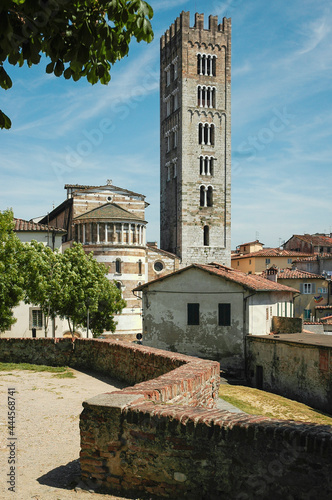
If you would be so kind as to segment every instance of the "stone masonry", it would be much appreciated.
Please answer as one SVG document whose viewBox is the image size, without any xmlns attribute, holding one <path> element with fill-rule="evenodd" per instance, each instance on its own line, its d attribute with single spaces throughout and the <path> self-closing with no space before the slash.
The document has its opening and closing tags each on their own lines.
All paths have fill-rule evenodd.
<svg viewBox="0 0 332 500">
<path fill-rule="evenodd" d="M 193 263 L 207 263 L 215 260 L 230 267 L 231 182 L 231 20 L 225 18 L 219 26 L 217 16 L 209 16 L 209 28 L 204 30 L 204 14 L 195 14 L 195 26 L 190 28 L 190 12 L 183 12 L 161 38 L 160 58 L 161 62 L 160 72 L 161 144 L 161 230 L 161 248 L 181 257 L 183 266 Z"/>
<path fill-rule="evenodd" d="M 230 500 L 283 499 L 311 499 L 330 500 L 332 495 L 331 468 L 332 435 L 331 426 L 289 421 L 283 421 L 220 410 L 214 405 L 218 396 L 219 363 L 123 342 L 80 339 L 73 343 L 68 339 L 0 339 L 0 361 L 23 362 L 68 366 L 97 371 L 125 381 L 131 385 L 120 391 L 98 395 L 83 403 L 84 409 L 80 418 L 81 446 L 80 460 L 82 479 L 95 488 L 102 488 L 121 495 L 155 499 L 219 500 L 224 497 Z"/>
</svg>

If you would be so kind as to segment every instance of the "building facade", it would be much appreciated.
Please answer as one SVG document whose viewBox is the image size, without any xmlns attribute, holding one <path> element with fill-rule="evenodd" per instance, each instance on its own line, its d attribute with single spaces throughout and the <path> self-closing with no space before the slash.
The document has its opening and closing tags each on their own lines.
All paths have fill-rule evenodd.
<svg viewBox="0 0 332 500">
<path fill-rule="evenodd" d="M 268 280 L 260 276 L 249 275 L 218 264 L 203 265 L 194 264 L 141 286 L 136 290 L 143 294 L 143 341 L 144 345 L 218 361 L 222 369 L 240 375 L 244 373 L 245 348 L 244 340 L 246 335 L 267 335 L 271 332 L 273 316 L 293 318 L 293 297 L 295 289 Z"/>
<path fill-rule="evenodd" d="M 27 304 L 22 301 L 13 310 L 13 314 L 16 320 L 9 330 L 0 333 L 0 337 L 14 337 L 19 338 L 34 337 L 38 338 L 46 335 L 50 337 L 61 336 L 68 331 L 68 325 L 66 320 L 62 320 L 58 317 L 53 321 L 47 319 L 38 305 L 32 304 Z M 62 240 L 66 232 L 65 230 L 47 225 L 25 220 L 14 218 L 14 231 L 19 240 L 23 243 L 28 244 L 33 240 L 44 245 L 49 247 L 53 250 L 61 252 L 62 248 Z"/>
<path fill-rule="evenodd" d="M 43 219 L 42 223 L 46 221 L 53 226 L 67 229 L 63 244 L 64 249 L 76 242 L 82 244 L 86 253 L 93 252 L 95 259 L 106 266 L 108 279 L 115 282 L 127 304 L 117 319 L 117 325 L 116 334 L 136 334 L 142 332 L 142 307 L 140 295 L 131 293 L 134 288 L 148 281 L 178 269 L 179 260 L 175 255 L 159 250 L 155 245 L 146 243 L 146 230 L 145 209 L 148 205 L 145 200 L 145 196 L 113 185 L 109 180 L 105 186 L 66 185 L 67 199 Z"/>
<path fill-rule="evenodd" d="M 232 267 L 237 270 L 250 274 L 261 274 L 273 265 L 282 269 L 287 268 L 292 269 L 294 259 L 301 257 L 308 257 L 310 254 L 288 250 L 284 250 L 279 248 L 267 248 L 247 253 L 236 253 L 232 254 L 231 259 Z"/>
<path fill-rule="evenodd" d="M 269 279 L 295 289 L 299 292 L 294 299 L 294 316 L 307 321 L 315 321 L 315 307 L 318 305 L 329 305 L 330 296 L 329 291 L 329 281 L 326 280 L 323 275 L 315 274 L 310 272 L 297 269 L 280 269 L 273 266 L 261 274 Z"/>
<path fill-rule="evenodd" d="M 218 25 L 218 16 L 209 16 L 209 28 L 204 30 L 204 14 L 195 14 L 195 26 L 190 28 L 190 12 L 183 12 L 161 38 L 160 57 L 160 139 L 161 161 L 160 171 L 161 189 L 160 244 L 161 248 L 180 257 L 182 267 L 194 263 L 205 263 L 216 261 L 230 266 L 231 185 L 231 20 L 224 18 L 223 23 Z"/>
<path fill-rule="evenodd" d="M 283 244 L 284 249 L 289 250 L 314 254 L 323 254 L 325 253 L 332 254 L 332 234 L 328 234 L 330 235 L 316 233 L 316 234 L 293 235 L 292 237 Z"/>
</svg>

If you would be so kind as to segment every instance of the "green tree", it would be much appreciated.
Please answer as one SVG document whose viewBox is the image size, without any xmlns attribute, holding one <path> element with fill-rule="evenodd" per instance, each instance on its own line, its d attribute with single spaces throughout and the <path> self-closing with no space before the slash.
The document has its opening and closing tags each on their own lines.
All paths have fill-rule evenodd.
<svg viewBox="0 0 332 500">
<path fill-rule="evenodd" d="M 102 334 L 105 330 L 108 331 L 114 332 L 116 328 L 116 322 L 114 318 L 115 315 L 121 313 L 122 309 L 126 306 L 126 302 L 121 297 L 121 293 L 114 283 L 111 284 L 107 278 L 100 281 L 100 287 L 98 291 L 98 305 L 96 310 L 92 310 L 90 314 L 89 325 L 94 337 L 97 337 Z"/>
<path fill-rule="evenodd" d="M 30 244 L 24 244 L 18 256 L 18 260 L 21 268 L 24 282 L 24 302 L 40 306 L 45 318 L 44 326 L 46 337 L 49 318 L 55 318 L 57 314 L 58 302 L 58 298 L 61 291 L 61 284 L 57 278 L 61 265 L 61 255 L 51 249 L 42 243 L 32 240 Z"/>
<path fill-rule="evenodd" d="M 22 67 L 25 61 L 29 67 L 40 62 L 43 53 L 51 60 L 46 67 L 46 72 L 76 81 L 85 76 L 91 84 L 99 82 L 106 85 L 110 80 L 110 66 L 128 54 L 131 38 L 135 37 L 138 42 L 142 41 L 151 42 L 154 37 L 150 21 L 153 15 L 152 7 L 143 0 L 2 0 L 0 6 L 0 85 L 4 90 L 12 87 L 11 79 L 4 67 L 4 62 Z M 11 128 L 11 120 L 0 110 L 0 128 Z"/>
<path fill-rule="evenodd" d="M 98 263 L 94 258 L 92 253 L 86 255 L 81 244 L 75 244 L 70 248 L 66 249 L 64 253 L 60 255 L 61 259 L 61 264 L 56 279 L 60 281 L 61 291 L 58 298 L 57 314 L 61 317 L 67 319 L 70 330 L 73 335 L 77 326 L 87 327 L 88 310 L 91 320 L 89 325 L 95 336 L 96 336 L 106 329 L 111 331 L 115 331 L 116 323 L 114 320 L 114 315 L 120 313 L 123 308 L 127 304 L 121 299 L 121 294 L 114 283 L 109 281 L 106 276 L 107 270 L 104 265 Z"/>
<path fill-rule="evenodd" d="M 11 210 L 6 210 L 0 213 L 0 332 L 8 329 L 17 321 L 13 316 L 12 309 L 18 305 L 23 296 L 23 280 L 21 271 L 17 257 L 21 250 L 22 246 L 21 242 L 16 236 L 13 230 L 14 226 L 13 218 L 13 214 Z"/>
</svg>

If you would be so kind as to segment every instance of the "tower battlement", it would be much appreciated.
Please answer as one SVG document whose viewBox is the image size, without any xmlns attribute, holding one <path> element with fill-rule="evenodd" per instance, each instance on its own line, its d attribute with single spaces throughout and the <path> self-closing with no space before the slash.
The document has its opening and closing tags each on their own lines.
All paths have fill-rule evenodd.
<svg viewBox="0 0 332 500">
<path fill-rule="evenodd" d="M 184 33 L 188 33 L 192 31 L 199 31 L 211 35 L 218 36 L 218 34 L 228 35 L 231 31 L 231 19 L 224 17 L 222 23 L 218 25 L 218 16 L 209 15 L 208 29 L 204 29 L 204 14 L 195 13 L 195 22 L 193 27 L 190 26 L 190 12 L 182 11 L 179 17 L 177 17 L 174 23 L 166 30 L 165 34 L 161 36 L 160 44 L 163 49 L 166 45 L 174 39 L 179 32 Z"/>
</svg>

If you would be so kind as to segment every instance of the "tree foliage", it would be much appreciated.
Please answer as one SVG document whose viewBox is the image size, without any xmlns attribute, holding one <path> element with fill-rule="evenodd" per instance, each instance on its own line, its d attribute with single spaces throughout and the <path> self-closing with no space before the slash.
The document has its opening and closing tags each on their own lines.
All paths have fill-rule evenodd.
<svg viewBox="0 0 332 500">
<path fill-rule="evenodd" d="M 23 244 L 17 237 L 13 230 L 13 214 L 11 210 L 7 210 L 0 214 L 0 332 L 9 329 L 16 320 L 13 315 L 12 309 L 19 304 L 20 300 L 40 307 L 46 319 L 45 326 L 46 335 L 48 319 L 59 316 L 68 320 L 70 330 L 74 333 L 77 327 L 87 327 L 88 309 L 90 318 L 89 326 L 94 336 L 98 336 L 104 331 L 115 331 L 116 323 L 114 316 L 120 313 L 126 304 L 114 282 L 110 282 L 106 275 L 107 271 L 106 267 L 95 260 L 92 253 L 86 255 L 81 244 L 75 244 L 63 253 L 54 252 L 42 243 L 35 241 Z"/>
<path fill-rule="evenodd" d="M 127 303 L 121 298 L 121 294 L 114 283 L 108 280 L 105 274 L 107 270 L 104 265 L 98 263 L 94 258 L 92 253 L 86 255 L 81 244 L 74 244 L 73 247 L 67 249 L 61 256 L 61 265 L 56 278 L 61 283 L 61 292 L 58 299 L 58 305 L 57 312 L 60 317 L 68 319 L 70 330 L 74 333 L 77 326 L 87 327 L 87 322 L 88 310 L 91 319 L 89 325 L 94 335 L 97 336 L 105 330 L 114 331 L 116 326 L 114 319 L 114 315 L 120 313 Z"/>
<path fill-rule="evenodd" d="M 13 315 L 12 309 L 19 304 L 19 302 L 23 297 L 23 281 L 18 260 L 18 256 L 21 251 L 22 245 L 20 241 L 16 236 L 13 230 L 13 214 L 10 209 L 0 213 L 0 332 L 9 329 L 16 320 Z"/>
<path fill-rule="evenodd" d="M 42 53 L 50 59 L 45 72 L 76 81 L 85 76 L 91 84 L 99 82 L 106 85 L 110 80 L 111 65 L 128 54 L 131 38 L 135 37 L 138 42 L 142 41 L 151 42 L 154 37 L 150 21 L 153 15 L 152 7 L 143 0 L 1 0 L 0 7 L 0 85 L 4 90 L 12 87 L 11 79 L 4 67 L 4 62 L 22 67 L 25 61 L 29 67 L 40 62 Z M 9 129 L 11 125 L 10 119 L 0 110 L 0 127 Z"/>
<path fill-rule="evenodd" d="M 24 244 L 18 256 L 23 279 L 24 297 L 24 302 L 40 306 L 46 320 L 44 323 L 45 335 L 47 330 L 49 318 L 55 318 L 57 313 L 58 299 L 61 289 L 61 284 L 57 277 L 61 265 L 60 258 L 60 254 L 53 252 L 51 248 L 46 246 L 42 243 L 33 240 L 30 244 Z"/>
</svg>

